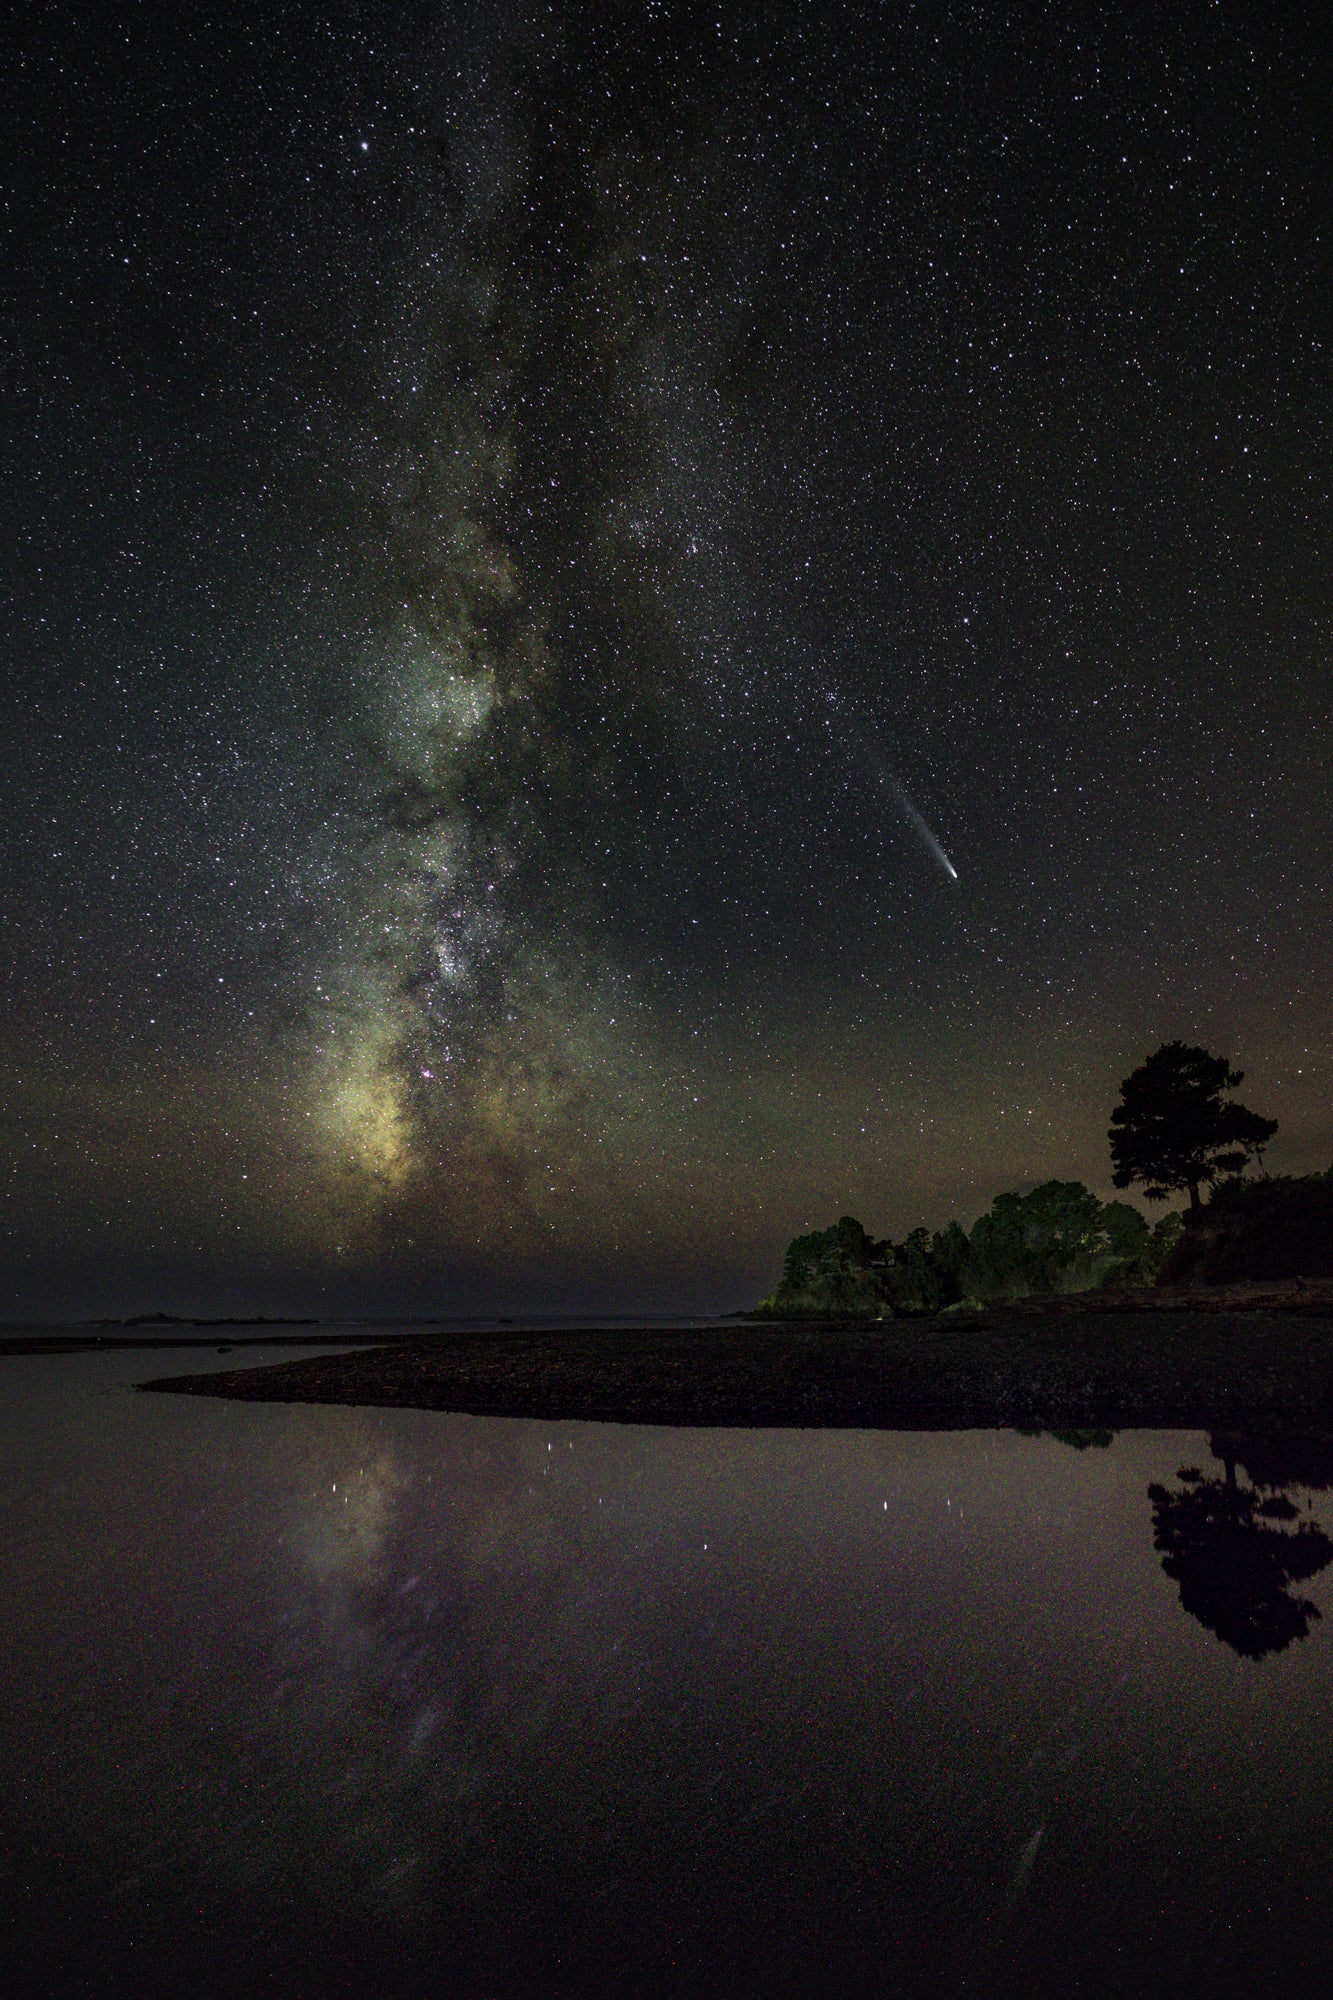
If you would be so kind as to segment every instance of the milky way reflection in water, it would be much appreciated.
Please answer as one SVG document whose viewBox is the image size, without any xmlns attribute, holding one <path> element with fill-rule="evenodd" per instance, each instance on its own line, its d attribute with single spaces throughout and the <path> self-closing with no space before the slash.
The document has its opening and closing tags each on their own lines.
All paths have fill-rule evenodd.
<svg viewBox="0 0 1333 2000">
<path fill-rule="evenodd" d="M 1333 1867 L 1333 1679 L 1324 1458 L 1316 1446 L 1154 1431 L 1116 1437 L 664 1430 L 134 1396 L 161 1355 L 7 1359 L 0 1372 L 3 1628 L 4 1955 L 22 1993 L 605 1995 L 1320 1992 Z"/>
</svg>

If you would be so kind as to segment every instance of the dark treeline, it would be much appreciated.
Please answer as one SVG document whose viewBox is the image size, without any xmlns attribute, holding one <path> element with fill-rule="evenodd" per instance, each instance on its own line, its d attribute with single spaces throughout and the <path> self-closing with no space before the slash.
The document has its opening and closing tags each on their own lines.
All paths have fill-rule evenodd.
<svg viewBox="0 0 1333 2000">
<path fill-rule="evenodd" d="M 789 1245 L 780 1284 L 758 1309 L 766 1315 L 812 1317 L 939 1311 L 971 1302 L 987 1303 L 1037 1294 L 1077 1293 L 1101 1287 L 1209 1285 L 1333 1277 L 1333 1173 L 1221 1182 L 1199 1209 L 1167 1213 L 1154 1227 L 1128 1202 L 1103 1203 L 1081 1183 L 1050 1181 L 1024 1194 L 1004 1193 L 968 1232 L 956 1221 L 934 1234 L 918 1227 L 901 1242 L 872 1239 L 858 1220 L 846 1215 L 828 1229 L 798 1236 Z"/>
<path fill-rule="evenodd" d="M 1333 1170 L 1304 1177 L 1270 1177 L 1220 1182 L 1200 1211 L 1187 1217 L 1187 1225 L 1160 1275 L 1160 1282 L 1174 1284 L 1199 1283 L 1221 1284 L 1241 1281 L 1333 1276 Z"/>
<path fill-rule="evenodd" d="M 1150 1201 L 1187 1194 L 1186 1213 L 1169 1212 L 1154 1226 L 1129 1202 L 1103 1202 L 1081 1182 L 1051 1180 L 1025 1193 L 1001 1193 L 968 1232 L 955 1220 L 942 1231 L 913 1230 L 901 1243 L 873 1239 L 855 1217 L 844 1216 L 829 1228 L 796 1237 L 788 1247 L 781 1282 L 759 1310 L 770 1317 L 876 1316 L 889 1312 L 928 1312 L 1037 1294 L 1076 1293 L 1107 1286 L 1207 1284 L 1333 1276 L 1333 1170 L 1301 1178 L 1242 1177 L 1276 1133 L 1278 1125 L 1225 1095 L 1244 1080 L 1226 1058 L 1178 1041 L 1165 1044 L 1124 1080 L 1108 1133 L 1115 1186 L 1142 1185 Z"/>
<path fill-rule="evenodd" d="M 887 1310 L 932 1312 L 965 1303 L 1046 1293 L 1084 1291 L 1103 1284 L 1152 1284 L 1181 1232 L 1180 1218 L 1172 1213 L 1152 1229 L 1140 1211 L 1125 1202 L 1102 1203 L 1083 1183 L 1052 1180 L 1026 1194 L 1002 1193 L 968 1231 L 955 1220 L 943 1231 L 914 1230 L 900 1243 L 873 1240 L 856 1218 L 845 1216 L 830 1228 L 796 1237 L 787 1250 L 781 1284 L 759 1309 L 768 1314 L 800 1316 L 880 1314 Z"/>
</svg>

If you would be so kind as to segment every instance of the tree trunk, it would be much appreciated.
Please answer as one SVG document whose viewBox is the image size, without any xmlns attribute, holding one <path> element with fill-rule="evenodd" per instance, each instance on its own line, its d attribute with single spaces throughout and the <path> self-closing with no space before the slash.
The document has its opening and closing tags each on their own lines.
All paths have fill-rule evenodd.
<svg viewBox="0 0 1333 2000">
<path fill-rule="evenodd" d="M 1195 1211 L 1200 1210 L 1202 1206 L 1199 1193 L 1199 1184 L 1192 1180 L 1189 1184 L 1190 1210 Z"/>
</svg>

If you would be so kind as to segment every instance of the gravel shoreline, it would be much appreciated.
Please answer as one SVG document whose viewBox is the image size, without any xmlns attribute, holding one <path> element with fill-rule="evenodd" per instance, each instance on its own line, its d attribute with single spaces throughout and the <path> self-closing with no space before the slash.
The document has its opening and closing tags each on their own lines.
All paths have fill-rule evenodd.
<svg viewBox="0 0 1333 2000">
<path fill-rule="evenodd" d="M 441 1332 L 349 1352 L 141 1384 L 141 1389 L 246 1400 L 422 1408 L 479 1415 L 689 1426 L 935 1429 L 1009 1427 L 1204 1427 L 1249 1422 L 1333 1426 L 1333 1301 L 1289 1295 L 1275 1306 L 1075 1309 L 1049 1302 L 982 1317 L 849 1324 L 772 1322 L 676 1329 Z"/>
</svg>

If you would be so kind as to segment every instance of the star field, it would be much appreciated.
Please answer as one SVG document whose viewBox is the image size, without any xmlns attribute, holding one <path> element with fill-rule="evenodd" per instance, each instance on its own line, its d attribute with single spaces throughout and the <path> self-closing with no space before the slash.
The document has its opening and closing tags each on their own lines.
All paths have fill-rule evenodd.
<svg viewBox="0 0 1333 2000">
<path fill-rule="evenodd" d="M 851 1208 L 877 1233 L 976 1214 L 998 1189 L 1059 1175 L 1106 1187 L 1105 1118 L 1121 1077 L 1163 1038 L 1204 1040 L 1245 1067 L 1248 1099 L 1283 1122 L 1270 1164 L 1305 1171 L 1333 1158 L 1329 998 L 1328 49 L 1314 19 L 1233 5 L 1028 10 L 417 6 L 109 22 L 58 6 L 27 23 L 8 113 L 19 143 L 4 199 L 9 252 L 6 733 L 12 778 L 1 914 L 7 971 L 4 1271 L 9 1310 L 735 1305 L 768 1283 L 787 1236 Z"/>
</svg>

